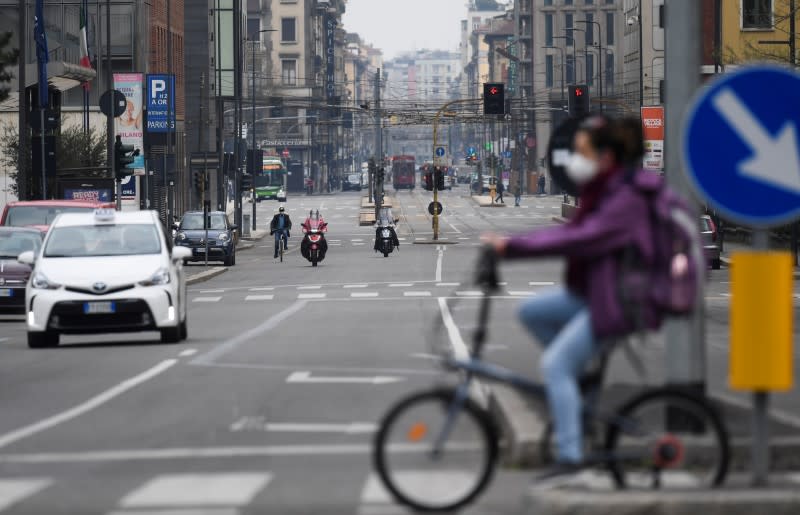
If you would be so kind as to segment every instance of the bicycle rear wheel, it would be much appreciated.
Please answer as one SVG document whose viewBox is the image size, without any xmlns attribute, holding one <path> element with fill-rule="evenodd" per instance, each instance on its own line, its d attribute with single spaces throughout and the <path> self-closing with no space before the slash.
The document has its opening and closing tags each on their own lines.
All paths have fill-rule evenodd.
<svg viewBox="0 0 800 515">
<path fill-rule="evenodd" d="M 676 489 L 699 489 L 719 486 L 723 483 L 728 469 L 730 452 L 727 432 L 718 414 L 707 401 L 678 390 L 666 388 L 648 391 L 632 399 L 620 408 L 614 420 L 609 423 L 605 446 L 611 458 L 609 468 L 616 485 L 621 488 Z"/>
<path fill-rule="evenodd" d="M 382 420 L 374 441 L 373 454 L 374 465 L 382 482 L 397 501 L 418 511 L 450 511 L 470 503 L 489 483 L 493 475 L 498 453 L 497 432 L 493 423 L 485 411 L 468 399 L 450 421 L 451 425 L 447 438 L 441 445 L 437 443 L 448 420 L 448 412 L 455 396 L 454 389 L 437 389 L 412 395 L 395 405 Z"/>
</svg>

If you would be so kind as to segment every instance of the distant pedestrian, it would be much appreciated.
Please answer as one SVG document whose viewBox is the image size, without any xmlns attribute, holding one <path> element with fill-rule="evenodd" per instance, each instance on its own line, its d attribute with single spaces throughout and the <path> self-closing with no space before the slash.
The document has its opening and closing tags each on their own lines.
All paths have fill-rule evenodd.
<svg viewBox="0 0 800 515">
<path fill-rule="evenodd" d="M 495 202 L 499 201 L 504 204 L 503 195 L 504 189 L 504 185 L 502 179 L 497 181 L 497 185 L 496 189 L 497 195 Z"/>
<path fill-rule="evenodd" d="M 314 186 L 314 182 L 312 178 L 310 178 L 310 177 L 306 179 L 306 185 L 307 195 L 312 195 Z"/>
<path fill-rule="evenodd" d="M 515 207 L 520 207 L 522 188 L 521 181 L 518 181 L 513 190 L 515 201 Z"/>
<path fill-rule="evenodd" d="M 538 183 L 538 194 L 540 195 L 544 195 L 545 193 L 545 189 L 546 181 L 544 173 L 539 174 Z"/>
</svg>

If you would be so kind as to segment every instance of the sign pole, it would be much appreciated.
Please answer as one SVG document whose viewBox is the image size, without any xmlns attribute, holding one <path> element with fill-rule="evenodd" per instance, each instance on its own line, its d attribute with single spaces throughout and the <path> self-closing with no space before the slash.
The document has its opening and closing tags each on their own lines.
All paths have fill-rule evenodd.
<svg viewBox="0 0 800 515">
<path fill-rule="evenodd" d="M 768 443 L 769 439 L 768 415 L 769 403 L 769 394 L 762 390 L 755 390 L 753 394 L 752 440 L 751 444 L 752 462 L 752 486 L 766 486 L 770 464 Z M 769 234 L 767 230 L 759 229 L 753 232 L 753 246 L 756 251 L 762 251 L 766 252 L 769 248 Z"/>
</svg>

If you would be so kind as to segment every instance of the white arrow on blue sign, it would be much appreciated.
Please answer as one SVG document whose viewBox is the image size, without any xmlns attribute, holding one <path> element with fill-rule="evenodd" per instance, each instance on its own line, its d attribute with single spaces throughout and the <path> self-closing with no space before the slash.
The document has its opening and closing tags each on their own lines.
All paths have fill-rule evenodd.
<svg viewBox="0 0 800 515">
<path fill-rule="evenodd" d="M 699 96 L 689 113 L 683 134 L 683 158 L 687 175 L 700 196 L 730 220 L 756 227 L 768 227 L 786 223 L 800 216 L 800 157 L 798 142 L 798 127 L 800 123 L 800 75 L 780 66 L 759 65 L 747 67 L 722 77 Z"/>
<path fill-rule="evenodd" d="M 439 146 L 435 148 L 435 155 L 438 157 L 443 157 L 446 153 L 445 147 Z"/>
</svg>

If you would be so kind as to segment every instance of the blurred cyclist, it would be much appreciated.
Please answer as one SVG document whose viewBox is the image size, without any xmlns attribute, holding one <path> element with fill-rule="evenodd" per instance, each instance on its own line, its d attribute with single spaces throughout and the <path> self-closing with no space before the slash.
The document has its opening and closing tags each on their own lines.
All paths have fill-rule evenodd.
<svg viewBox="0 0 800 515">
<path fill-rule="evenodd" d="M 524 326 L 545 348 L 540 361 L 540 367 L 546 386 L 550 411 L 553 417 L 557 447 L 556 464 L 546 475 L 556 475 L 579 469 L 593 461 L 583 456 L 582 439 L 581 398 L 577 380 L 596 351 L 600 340 L 630 333 L 636 328 L 625 312 L 617 295 L 620 251 L 634 247 L 646 260 L 654 255 L 652 231 L 646 199 L 636 191 L 628 179 L 628 172 L 642 146 L 626 121 L 613 121 L 601 116 L 591 116 L 582 123 L 574 138 L 574 153 L 567 165 L 567 175 L 579 190 L 581 202 L 576 214 L 568 223 L 506 238 L 495 234 L 483 235 L 499 255 L 510 259 L 561 254 L 567 258 L 566 285 L 528 299 L 521 304 L 518 315 Z"/>
</svg>

